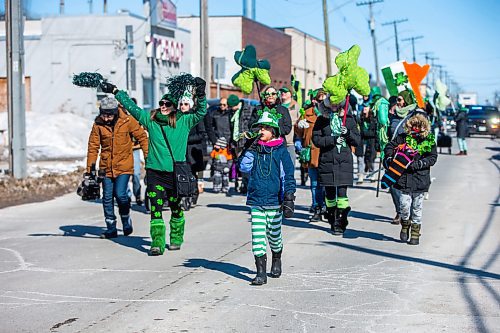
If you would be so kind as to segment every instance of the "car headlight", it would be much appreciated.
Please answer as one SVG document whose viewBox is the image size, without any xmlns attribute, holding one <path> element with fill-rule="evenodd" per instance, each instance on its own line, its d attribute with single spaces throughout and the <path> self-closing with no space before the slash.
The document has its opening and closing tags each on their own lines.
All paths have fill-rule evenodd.
<svg viewBox="0 0 500 333">
<path fill-rule="evenodd" d="M 496 117 L 494 118 L 492 118 L 491 121 L 492 124 L 497 125 L 500 123 L 500 118 Z"/>
</svg>

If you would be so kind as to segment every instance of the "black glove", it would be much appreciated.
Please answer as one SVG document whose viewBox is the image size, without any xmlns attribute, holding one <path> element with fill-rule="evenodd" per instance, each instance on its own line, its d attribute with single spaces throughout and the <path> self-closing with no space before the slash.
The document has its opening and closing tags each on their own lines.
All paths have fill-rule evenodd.
<svg viewBox="0 0 500 333">
<path fill-rule="evenodd" d="M 199 77 L 196 77 L 195 80 L 195 88 L 196 94 L 198 98 L 205 98 L 206 94 L 205 90 L 206 88 L 206 81 Z"/>
<path fill-rule="evenodd" d="M 425 166 L 424 162 L 422 160 L 418 160 L 413 162 L 409 165 L 408 169 L 411 170 L 415 171 L 423 169 Z"/>
<path fill-rule="evenodd" d="M 294 214 L 294 201 L 295 197 L 293 193 L 289 192 L 287 193 L 285 193 L 283 202 L 282 207 L 283 213 L 286 218 L 292 218 Z"/>
<path fill-rule="evenodd" d="M 106 93 L 111 93 L 116 94 L 116 93 L 118 90 L 116 86 L 111 83 L 103 81 L 100 85 L 101 90 Z"/>
<path fill-rule="evenodd" d="M 345 126 L 341 126 L 341 136 L 349 136 L 350 134 L 350 130 Z"/>
</svg>

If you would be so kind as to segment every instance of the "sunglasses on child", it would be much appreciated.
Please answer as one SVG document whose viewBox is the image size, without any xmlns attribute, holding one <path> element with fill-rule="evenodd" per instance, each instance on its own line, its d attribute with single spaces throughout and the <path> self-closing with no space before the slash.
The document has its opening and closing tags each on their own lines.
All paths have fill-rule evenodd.
<svg viewBox="0 0 500 333">
<path fill-rule="evenodd" d="M 160 100 L 159 102 L 159 106 L 162 106 L 169 107 L 173 106 L 173 103 L 167 100 Z"/>
</svg>

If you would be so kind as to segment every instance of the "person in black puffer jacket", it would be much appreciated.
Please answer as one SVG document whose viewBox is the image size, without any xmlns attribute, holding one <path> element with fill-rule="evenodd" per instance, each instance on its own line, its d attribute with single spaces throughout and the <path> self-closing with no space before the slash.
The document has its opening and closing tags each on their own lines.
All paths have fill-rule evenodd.
<svg viewBox="0 0 500 333">
<path fill-rule="evenodd" d="M 364 171 L 365 173 L 374 171 L 374 163 L 377 153 L 376 145 L 377 143 L 377 118 L 373 115 L 373 111 L 369 107 L 365 107 L 362 112 L 360 116 L 360 127 L 362 142 L 364 149 Z"/>
<path fill-rule="evenodd" d="M 347 218 L 348 214 L 351 209 L 347 195 L 347 187 L 352 185 L 353 181 L 353 166 L 352 147 L 356 147 L 361 144 L 360 136 L 357 124 L 350 107 L 348 109 L 345 124 L 342 123 L 343 121 L 345 101 L 338 105 L 331 105 L 328 97 L 318 106 L 323 115 L 318 117 L 313 129 L 313 142 L 316 147 L 320 148 L 319 167 L 319 178 L 321 185 L 325 187 L 327 212 L 328 221 L 330 224 L 333 235 L 342 235 L 348 224 Z"/>
<path fill-rule="evenodd" d="M 197 203 L 200 192 L 200 178 L 199 180 L 200 173 L 204 171 L 206 163 L 204 157 L 206 155 L 207 149 L 206 140 L 207 142 L 207 133 L 205 127 L 204 121 L 200 121 L 196 126 L 192 128 L 189 134 L 188 139 L 187 146 L 186 159 L 190 164 L 192 173 L 198 181 L 198 187 L 195 194 L 193 196 L 191 202 L 187 204 L 183 201 L 183 208 L 188 211 L 191 206 L 190 204 L 196 205 Z M 204 182 L 202 177 L 201 182 Z"/>
<path fill-rule="evenodd" d="M 430 167 L 436 163 L 438 154 L 437 153 L 434 135 L 430 133 L 431 127 L 429 120 L 423 115 L 417 113 L 405 122 L 404 127 L 405 132 L 399 135 L 387 144 L 384 151 L 384 167 L 388 169 L 398 148 L 406 144 L 419 153 L 414 156 L 413 160 L 394 185 L 394 188 L 400 191 L 399 201 L 402 227 L 400 234 L 400 239 L 405 242 L 408 241 L 411 226 L 411 238 L 408 244 L 415 245 L 419 244 L 424 193 L 428 191 L 431 183 L 430 174 Z"/>
</svg>

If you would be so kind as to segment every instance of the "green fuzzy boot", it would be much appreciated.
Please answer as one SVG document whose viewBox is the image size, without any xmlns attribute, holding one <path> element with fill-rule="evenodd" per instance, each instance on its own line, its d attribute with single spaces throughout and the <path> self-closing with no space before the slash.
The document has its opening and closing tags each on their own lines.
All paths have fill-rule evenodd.
<svg viewBox="0 0 500 333">
<path fill-rule="evenodd" d="M 170 222 L 170 244 L 169 249 L 172 250 L 179 250 L 183 242 L 184 231 L 185 223 L 185 219 L 183 213 L 182 213 L 180 217 L 176 218 L 177 217 L 171 217 Z"/>
<path fill-rule="evenodd" d="M 150 225 L 151 244 L 150 255 L 153 256 L 161 255 L 165 252 L 166 236 L 166 228 L 163 219 L 152 219 Z"/>
</svg>

